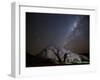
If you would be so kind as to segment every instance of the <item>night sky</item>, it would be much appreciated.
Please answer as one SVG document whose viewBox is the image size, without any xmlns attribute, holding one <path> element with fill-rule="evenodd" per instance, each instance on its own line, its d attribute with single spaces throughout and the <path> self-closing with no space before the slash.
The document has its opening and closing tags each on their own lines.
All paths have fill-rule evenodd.
<svg viewBox="0 0 100 80">
<path fill-rule="evenodd" d="M 66 49 L 70 49 L 72 51 L 78 53 L 88 53 L 89 51 L 89 15 L 82 15 L 66 14 L 59 14 L 43 13 L 33 13 L 27 12 L 26 15 L 26 52 L 33 54 L 37 54 L 38 53 L 43 49 L 48 46 L 52 46 L 65 47 Z"/>
</svg>

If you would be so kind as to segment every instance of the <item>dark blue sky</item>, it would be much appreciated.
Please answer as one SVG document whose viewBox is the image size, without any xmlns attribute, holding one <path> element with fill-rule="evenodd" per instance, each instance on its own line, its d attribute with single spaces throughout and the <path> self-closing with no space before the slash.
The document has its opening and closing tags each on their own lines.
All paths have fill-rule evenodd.
<svg viewBox="0 0 100 80">
<path fill-rule="evenodd" d="M 66 47 L 66 49 L 71 49 L 72 51 L 79 52 L 88 52 L 89 46 L 89 16 L 87 15 L 76 15 L 60 14 L 55 14 L 39 13 L 31 13 L 27 12 L 26 15 L 26 51 L 30 53 L 34 53 L 33 54 L 37 53 L 44 48 L 50 45 L 55 46 Z M 76 46 L 78 47 L 76 48 L 75 49 L 76 43 L 80 45 Z"/>
</svg>

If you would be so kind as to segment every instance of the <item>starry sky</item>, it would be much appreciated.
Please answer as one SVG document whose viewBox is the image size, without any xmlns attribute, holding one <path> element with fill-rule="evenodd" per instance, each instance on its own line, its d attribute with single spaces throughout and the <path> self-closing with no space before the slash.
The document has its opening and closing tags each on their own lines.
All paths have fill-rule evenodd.
<svg viewBox="0 0 100 80">
<path fill-rule="evenodd" d="M 88 53 L 89 51 L 89 15 L 84 15 L 68 14 L 61 14 L 45 13 L 38 13 L 26 12 L 26 52 L 33 54 L 33 55 L 38 53 L 43 49 L 48 46 L 52 46 L 65 47 L 67 49 L 69 49 L 74 52 L 79 53 Z"/>
</svg>

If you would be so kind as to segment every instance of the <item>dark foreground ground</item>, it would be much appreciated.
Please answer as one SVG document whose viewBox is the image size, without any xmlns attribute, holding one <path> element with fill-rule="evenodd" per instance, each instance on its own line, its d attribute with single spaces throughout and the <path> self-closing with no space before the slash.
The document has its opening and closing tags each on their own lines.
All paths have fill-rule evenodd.
<svg viewBox="0 0 100 80">
<path fill-rule="evenodd" d="M 89 64 L 89 61 L 86 63 L 81 63 L 67 64 L 57 64 L 50 59 L 43 58 L 31 55 L 32 54 L 26 53 L 26 67 L 35 67 L 48 66 L 55 66 L 68 65 L 82 65 Z M 89 55 L 83 54 L 88 57 L 89 60 L 89 56 Z M 84 60 L 83 59 L 83 61 L 84 61 Z"/>
</svg>

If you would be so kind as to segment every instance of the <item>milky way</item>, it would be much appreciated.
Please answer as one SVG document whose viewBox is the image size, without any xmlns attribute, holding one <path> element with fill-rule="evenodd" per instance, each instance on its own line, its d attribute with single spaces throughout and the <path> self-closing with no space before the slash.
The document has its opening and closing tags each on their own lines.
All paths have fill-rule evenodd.
<svg viewBox="0 0 100 80">
<path fill-rule="evenodd" d="M 72 25 L 69 30 L 67 34 L 66 35 L 66 40 L 64 44 L 70 43 L 68 42 L 70 41 L 76 37 L 77 36 L 81 35 L 81 31 L 79 30 L 80 26 L 80 22 L 82 21 L 83 16 L 80 17 L 79 15 L 74 22 L 73 21 Z"/>
</svg>

